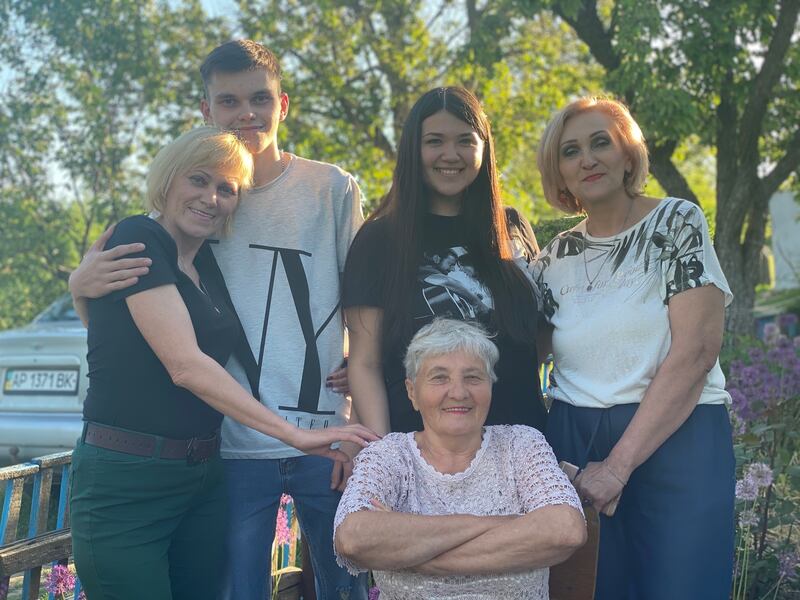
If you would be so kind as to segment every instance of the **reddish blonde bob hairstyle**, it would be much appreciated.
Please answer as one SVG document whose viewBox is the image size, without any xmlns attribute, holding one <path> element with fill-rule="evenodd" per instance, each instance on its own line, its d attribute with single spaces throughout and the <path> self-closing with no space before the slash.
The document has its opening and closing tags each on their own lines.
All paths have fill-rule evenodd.
<svg viewBox="0 0 800 600">
<path fill-rule="evenodd" d="M 537 165 L 541 174 L 543 188 L 546 200 L 555 207 L 567 213 L 577 213 L 583 210 L 579 199 L 566 190 L 560 173 L 559 164 L 560 157 L 559 146 L 567 122 L 573 117 L 586 111 L 599 111 L 610 117 L 616 129 L 611 132 L 622 144 L 632 163 L 631 171 L 626 174 L 624 185 L 627 193 L 631 198 L 641 195 L 649 169 L 649 162 L 646 143 L 640 128 L 625 105 L 614 99 L 603 97 L 583 97 L 574 101 L 557 113 L 548 124 L 541 139 L 537 156 Z"/>
</svg>

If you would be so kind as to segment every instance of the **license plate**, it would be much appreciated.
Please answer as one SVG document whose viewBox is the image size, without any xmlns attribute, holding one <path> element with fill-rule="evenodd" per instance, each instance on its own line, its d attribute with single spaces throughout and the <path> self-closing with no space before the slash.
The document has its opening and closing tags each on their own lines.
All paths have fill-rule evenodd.
<svg viewBox="0 0 800 600">
<path fill-rule="evenodd" d="M 77 395 L 78 389 L 78 369 L 8 369 L 6 372 L 3 387 L 4 394 L 9 395 L 17 394 L 22 395 L 46 394 L 51 395 Z"/>
</svg>

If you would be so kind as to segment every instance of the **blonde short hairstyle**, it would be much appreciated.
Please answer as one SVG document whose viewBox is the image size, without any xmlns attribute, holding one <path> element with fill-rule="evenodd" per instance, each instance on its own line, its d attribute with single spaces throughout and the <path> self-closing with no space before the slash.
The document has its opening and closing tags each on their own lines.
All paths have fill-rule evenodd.
<svg viewBox="0 0 800 600">
<path fill-rule="evenodd" d="M 235 178 L 239 186 L 239 194 L 252 186 L 254 164 L 252 155 L 243 143 L 233 133 L 209 126 L 201 126 L 184 133 L 161 149 L 152 162 L 146 180 L 147 188 L 146 201 L 148 209 L 164 212 L 167 194 L 176 175 L 180 175 L 200 167 L 209 167 L 218 168 Z M 223 232 L 227 233 L 230 229 L 231 215 L 224 223 Z"/>
<path fill-rule="evenodd" d="M 587 111 L 595 110 L 603 113 L 611 118 L 616 128 L 616 133 L 631 161 L 631 171 L 627 172 L 624 183 L 627 194 L 632 198 L 642 193 L 649 169 L 649 162 L 646 142 L 640 128 L 625 105 L 618 101 L 604 97 L 582 97 L 568 105 L 556 114 L 548 124 L 541 139 L 537 156 L 537 163 L 541 176 L 545 197 L 550 204 L 563 211 L 570 213 L 582 212 L 581 201 L 564 188 L 559 167 L 560 151 L 559 146 L 566 124 L 570 118 Z"/>
</svg>

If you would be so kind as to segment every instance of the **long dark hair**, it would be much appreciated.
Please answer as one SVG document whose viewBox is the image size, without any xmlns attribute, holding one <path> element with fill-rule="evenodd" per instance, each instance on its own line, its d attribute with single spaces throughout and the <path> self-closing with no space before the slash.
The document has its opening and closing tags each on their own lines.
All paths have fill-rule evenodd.
<svg viewBox="0 0 800 600">
<path fill-rule="evenodd" d="M 404 124 L 398 148 L 398 157 L 391 188 L 369 220 L 386 218 L 394 260 L 387 265 L 383 327 L 384 350 L 399 348 L 413 334 L 410 301 L 418 264 L 422 254 L 421 232 L 426 215 L 429 211 L 429 192 L 425 184 L 421 156 L 423 121 L 438 112 L 444 110 L 471 126 L 484 142 L 483 160 L 477 177 L 464 192 L 461 209 L 476 272 L 492 293 L 494 305 L 493 327 L 520 343 L 532 344 L 536 326 L 535 302 L 528 279 L 512 261 L 512 250 L 505 211 L 501 199 L 491 127 L 478 99 L 467 89 L 460 87 L 440 87 L 425 93 L 412 107 Z"/>
</svg>

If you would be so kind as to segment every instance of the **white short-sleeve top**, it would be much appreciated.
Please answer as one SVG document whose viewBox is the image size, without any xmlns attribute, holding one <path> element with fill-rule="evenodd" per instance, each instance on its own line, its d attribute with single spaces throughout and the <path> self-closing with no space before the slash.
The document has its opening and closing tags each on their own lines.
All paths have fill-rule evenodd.
<svg viewBox="0 0 800 600">
<path fill-rule="evenodd" d="M 475 515 L 522 515 L 548 505 L 567 504 L 581 510 L 577 493 L 557 464 L 552 449 L 538 430 L 522 425 L 485 426 L 481 446 L 467 470 L 454 474 L 441 474 L 423 459 L 413 433 L 391 433 L 360 452 L 355 459 L 354 470 L 339 504 L 334 523 L 334 530 L 353 512 L 373 509 L 370 500 L 374 498 L 394 511 L 424 515 L 470 514 Z M 435 577 L 404 571 L 373 571 L 383 600 L 461 599 L 548 600 L 548 568 L 543 568 L 523 573 Z M 337 555 L 337 562 L 355 575 L 361 568 Z"/>
<path fill-rule="evenodd" d="M 640 402 L 671 346 L 668 303 L 674 295 L 695 287 L 714 285 L 724 293 L 726 306 L 732 301 L 732 295 L 712 245 L 705 216 L 698 206 L 685 200 L 666 197 L 638 223 L 612 237 L 597 237 L 587 234 L 585 220 L 552 240 L 539 254 L 532 265 L 533 275 L 541 295 L 542 314 L 554 327 L 552 339 L 554 362 L 549 391 L 552 398 L 580 407 L 603 407 Z M 718 360 L 707 376 L 699 404 L 719 404 L 731 401 Z"/>
</svg>

